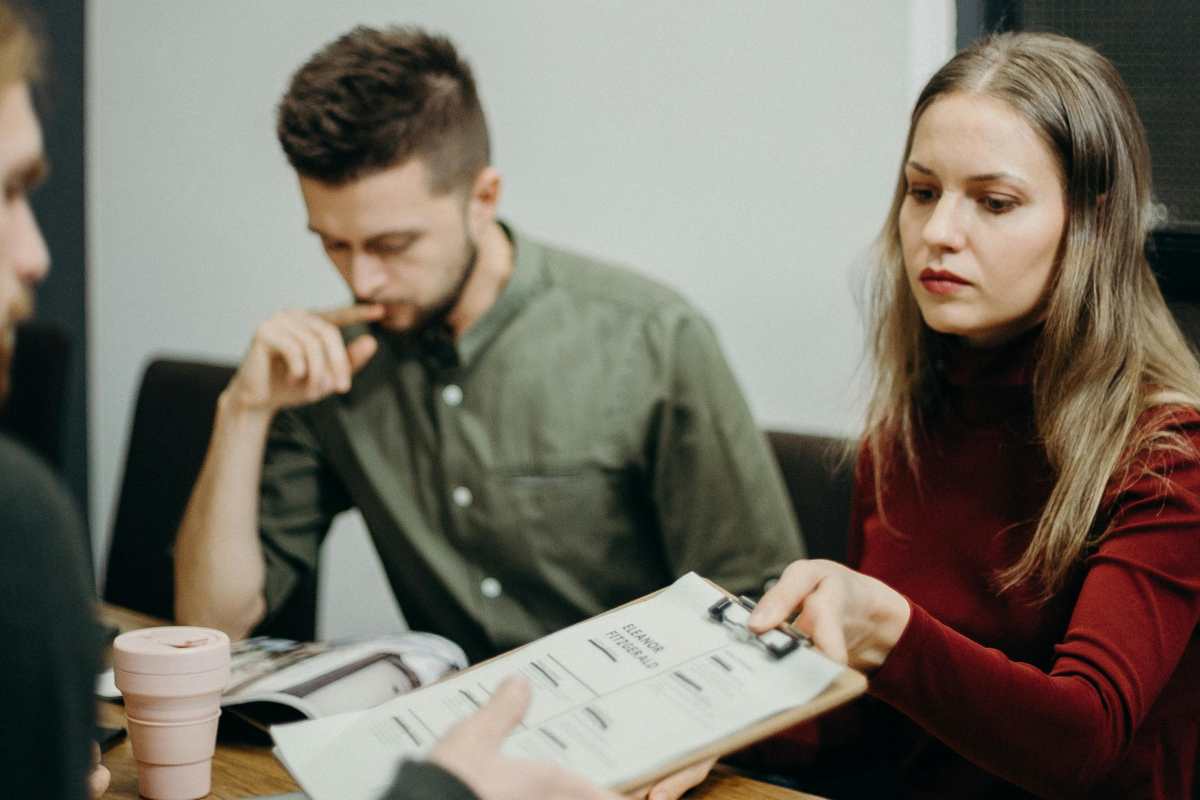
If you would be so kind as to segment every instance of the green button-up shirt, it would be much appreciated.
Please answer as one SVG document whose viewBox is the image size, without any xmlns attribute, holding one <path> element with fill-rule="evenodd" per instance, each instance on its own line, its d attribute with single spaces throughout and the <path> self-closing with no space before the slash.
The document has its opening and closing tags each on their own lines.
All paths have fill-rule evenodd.
<svg viewBox="0 0 1200 800">
<path fill-rule="evenodd" d="M 377 354 L 355 379 L 350 393 L 278 414 L 269 436 L 261 488 L 260 529 L 267 566 L 267 614 L 277 611 L 299 580 L 315 570 L 321 543 L 335 515 L 354 506 L 360 509 L 402 610 L 411 626 L 452 637 L 474 660 L 509 649 L 649 592 L 692 569 L 735 592 L 754 593 L 802 553 L 801 539 L 775 463 L 707 324 L 680 296 L 642 276 L 512 234 L 515 250 L 515 270 L 494 306 L 458 340 L 448 364 L 432 367 L 403 336 L 385 337 Z"/>
</svg>

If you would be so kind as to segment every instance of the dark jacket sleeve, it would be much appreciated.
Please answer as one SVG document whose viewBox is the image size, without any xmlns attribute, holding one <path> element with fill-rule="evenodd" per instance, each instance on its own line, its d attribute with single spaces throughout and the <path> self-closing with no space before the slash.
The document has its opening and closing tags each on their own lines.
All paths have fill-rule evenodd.
<svg viewBox="0 0 1200 800">
<path fill-rule="evenodd" d="M 425 761 L 405 761 L 398 773 L 394 786 L 379 800 L 478 800 L 477 795 L 464 783 L 451 773 L 432 763 Z"/>
<path fill-rule="evenodd" d="M 0 774 L 5 797 L 81 800 L 85 797 L 94 715 L 94 684 L 100 640 L 94 619 L 84 529 L 70 498 L 43 463 L 10 440 L 0 437 L 0 642 L 0 684 L 5 690 L 6 722 L 0 735 Z"/>
</svg>

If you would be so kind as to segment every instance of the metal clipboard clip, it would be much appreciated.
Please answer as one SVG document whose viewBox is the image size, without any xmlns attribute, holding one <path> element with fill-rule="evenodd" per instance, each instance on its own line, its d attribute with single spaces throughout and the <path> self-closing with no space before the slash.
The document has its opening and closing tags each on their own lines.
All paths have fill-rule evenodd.
<svg viewBox="0 0 1200 800">
<path fill-rule="evenodd" d="M 714 621 L 733 629 L 741 641 L 757 641 L 772 656 L 777 659 L 782 658 L 802 646 L 811 646 L 811 640 L 785 623 L 761 634 L 753 634 L 746 625 L 751 612 L 755 607 L 755 602 L 744 595 L 736 598 L 726 597 L 711 605 L 708 610 L 709 617 Z"/>
</svg>

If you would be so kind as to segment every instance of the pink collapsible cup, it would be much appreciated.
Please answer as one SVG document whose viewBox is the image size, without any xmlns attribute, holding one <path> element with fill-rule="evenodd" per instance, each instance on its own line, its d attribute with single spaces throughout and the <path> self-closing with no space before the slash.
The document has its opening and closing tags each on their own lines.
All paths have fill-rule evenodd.
<svg viewBox="0 0 1200 800">
<path fill-rule="evenodd" d="M 195 800 L 209 794 L 221 695 L 230 677 L 230 641 L 224 633 L 213 629 L 178 626 L 136 630 L 118 636 L 113 643 L 114 679 L 124 698 L 129 735 L 135 760 L 138 764 L 139 793 L 150 800 Z"/>
</svg>

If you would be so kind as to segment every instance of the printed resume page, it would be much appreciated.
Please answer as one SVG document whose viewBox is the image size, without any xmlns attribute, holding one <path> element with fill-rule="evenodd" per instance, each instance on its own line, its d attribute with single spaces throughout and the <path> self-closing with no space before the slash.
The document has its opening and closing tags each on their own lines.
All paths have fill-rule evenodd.
<svg viewBox="0 0 1200 800">
<path fill-rule="evenodd" d="M 821 693 L 844 668 L 808 646 L 777 659 L 752 637 L 711 619 L 707 609 L 725 595 L 691 572 L 655 596 L 574 625 L 468 671 L 357 714 L 271 728 L 279 756 L 312 800 L 374 800 L 391 784 L 402 759 L 423 755 L 450 727 L 480 707 L 505 677 L 519 672 L 532 683 L 532 702 L 523 722 L 507 740 L 503 749 L 510 755 L 552 761 L 606 787 L 620 787 L 774 715 L 803 705 Z"/>
</svg>

